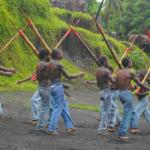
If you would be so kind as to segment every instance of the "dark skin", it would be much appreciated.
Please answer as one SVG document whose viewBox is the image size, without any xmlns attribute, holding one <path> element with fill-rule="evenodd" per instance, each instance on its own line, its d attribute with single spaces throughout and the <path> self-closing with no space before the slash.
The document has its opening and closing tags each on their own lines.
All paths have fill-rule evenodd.
<svg viewBox="0 0 150 150">
<path fill-rule="evenodd" d="M 13 68 L 7 68 L 3 66 L 0 66 L 0 75 L 7 76 L 11 76 L 16 73 L 16 70 Z"/>
<path fill-rule="evenodd" d="M 64 76 L 68 79 L 70 79 L 68 80 L 74 79 L 78 77 L 82 77 L 84 74 L 85 73 L 81 72 L 77 74 L 68 74 L 68 72 L 64 69 L 63 65 L 62 65 L 58 62 L 63 58 L 63 54 L 60 50 L 57 55 L 57 58 L 51 60 L 51 61 L 49 65 L 50 71 L 49 76 L 50 74 L 50 79 L 53 83 L 54 80 L 56 80 L 61 82 L 61 77 Z"/>
<path fill-rule="evenodd" d="M 124 68 L 118 71 L 116 75 L 116 85 L 118 89 L 123 90 L 130 90 L 131 88 L 131 81 L 133 80 L 139 87 L 144 88 L 148 88 L 146 87 L 142 84 L 140 82 L 136 76 L 133 72 L 132 70 L 131 72 L 132 65 L 132 61 L 130 61 L 127 67 Z"/>
<path fill-rule="evenodd" d="M 34 73 L 32 75 L 21 80 L 15 82 L 18 84 L 20 84 L 24 82 L 30 81 L 32 78 L 32 76 Z"/>
<path fill-rule="evenodd" d="M 48 65 L 49 65 L 48 61 L 50 57 L 48 56 L 46 56 L 43 60 L 39 60 L 41 61 L 37 64 L 36 70 L 37 78 L 38 81 L 40 86 L 49 86 L 50 84 L 50 80 L 48 74 L 49 74 Z"/>
<path fill-rule="evenodd" d="M 110 88 L 110 83 L 113 83 L 111 84 L 115 83 L 115 79 L 112 77 L 111 72 L 108 68 L 108 61 L 106 60 L 102 66 L 97 70 L 96 74 L 97 86 L 101 89 Z"/>
</svg>

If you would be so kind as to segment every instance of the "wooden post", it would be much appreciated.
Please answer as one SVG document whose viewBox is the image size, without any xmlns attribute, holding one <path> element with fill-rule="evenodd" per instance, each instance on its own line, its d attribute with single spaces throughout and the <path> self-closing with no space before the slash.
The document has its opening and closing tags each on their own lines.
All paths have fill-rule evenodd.
<svg viewBox="0 0 150 150">
<path fill-rule="evenodd" d="M 120 69 L 122 68 L 122 67 L 117 58 L 114 51 L 113 50 L 110 45 L 107 39 L 106 38 L 104 33 L 100 25 L 101 24 L 98 24 L 95 18 L 93 17 L 95 16 L 92 16 L 93 20 L 95 23 L 99 32 L 102 36 L 107 46 L 111 53 L 117 64 Z"/>
<path fill-rule="evenodd" d="M 38 57 L 38 53 L 39 54 L 37 49 L 36 48 L 28 38 L 23 31 L 24 30 L 19 30 L 18 32 L 21 37 L 33 51 L 36 56 Z"/>
<path fill-rule="evenodd" d="M 62 38 L 60 40 L 55 47 L 56 48 L 58 48 L 67 37 L 70 33 L 71 31 L 71 29 L 69 28 Z"/>
<path fill-rule="evenodd" d="M 99 67 L 99 63 L 97 59 L 90 48 L 88 46 L 81 36 L 75 29 L 71 28 L 71 29 L 75 35 L 79 40 L 80 42 L 81 40 L 81 42 L 85 47 L 90 55 L 94 60 Z"/>
<path fill-rule="evenodd" d="M 146 74 L 141 83 L 144 84 L 148 77 L 150 73 L 150 66 Z M 137 88 L 136 93 L 140 93 L 139 92 L 141 88 L 139 88 L 141 87 Z"/>
<path fill-rule="evenodd" d="M 46 50 L 48 50 L 48 51 L 51 55 L 52 50 L 51 49 L 47 44 L 44 39 L 41 35 L 32 21 L 32 20 L 25 16 L 26 20 L 27 20 L 28 24 L 32 30 L 33 30 L 36 35 L 38 39 Z"/>
<path fill-rule="evenodd" d="M 60 40 L 55 47 L 56 48 L 58 48 L 67 37 L 70 33 L 72 31 L 70 25 L 69 27 L 65 34 L 64 35 Z M 78 19 L 75 24 L 76 27 L 79 23 L 81 21 L 79 20 L 81 19 Z"/>
<path fill-rule="evenodd" d="M 14 42 L 19 36 L 19 33 L 16 33 L 4 46 L 0 49 L 0 53 L 1 53 L 10 46 L 10 44 Z"/>
</svg>

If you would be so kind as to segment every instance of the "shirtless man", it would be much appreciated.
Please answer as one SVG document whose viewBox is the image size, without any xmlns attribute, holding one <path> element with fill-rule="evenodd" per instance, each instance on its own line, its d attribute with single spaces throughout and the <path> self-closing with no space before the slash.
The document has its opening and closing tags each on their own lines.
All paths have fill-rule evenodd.
<svg viewBox="0 0 150 150">
<path fill-rule="evenodd" d="M 40 95 L 41 99 L 41 104 L 39 113 L 39 117 L 37 125 L 37 130 L 42 128 L 48 125 L 49 116 L 50 110 L 50 85 L 49 72 L 48 65 L 49 67 L 49 62 L 48 62 L 50 58 L 49 55 L 48 51 L 44 50 L 41 50 L 39 53 L 39 57 L 40 61 L 37 65 L 36 70 L 37 79 L 39 84 L 39 88 L 38 91 Z"/>
<path fill-rule="evenodd" d="M 58 49 L 54 49 L 52 52 L 51 57 L 52 58 L 50 64 L 50 72 L 51 88 L 51 94 L 53 98 L 53 103 L 52 101 L 53 109 L 50 120 L 48 128 L 48 133 L 51 135 L 58 135 L 60 134 L 56 131 L 58 122 L 61 116 L 63 118 L 65 123 L 67 132 L 70 133 L 74 132 L 77 129 L 73 127 L 75 126 L 74 125 L 71 116 L 69 112 L 68 102 L 65 100 L 64 95 L 64 88 L 61 79 L 62 76 L 66 77 L 68 79 L 73 79 L 79 77 L 81 77 L 85 74 L 82 72 L 78 74 L 71 75 L 67 73 L 63 66 L 58 62 L 63 58 L 63 54 L 62 51 Z"/>
<path fill-rule="evenodd" d="M 110 111 L 112 103 L 112 99 L 110 83 L 115 83 L 115 79 L 112 77 L 111 72 L 108 68 L 108 61 L 106 56 L 100 56 L 99 61 L 100 66 L 97 71 L 96 74 L 97 85 L 101 91 L 100 92 L 100 99 L 101 113 L 99 114 L 101 114 L 100 118 L 101 116 L 100 124 L 98 130 L 98 134 L 105 135 L 109 134 L 107 132 L 107 127 L 109 111 Z"/>
<path fill-rule="evenodd" d="M 146 120 L 149 125 L 150 123 L 150 117 L 149 102 L 149 94 L 150 88 L 149 91 L 147 87 L 147 89 L 141 88 L 137 91 L 136 90 L 136 94 L 139 101 L 137 105 L 134 108 L 133 112 L 132 113 L 131 122 L 130 126 L 131 125 L 130 133 L 133 133 L 134 134 L 139 132 L 138 125 L 140 117 L 143 115 L 145 120 Z M 142 81 L 144 79 L 146 72 L 140 72 L 138 75 L 139 80 Z"/>
<path fill-rule="evenodd" d="M 131 82 L 132 80 L 135 81 L 138 86 L 146 88 L 145 87 L 145 86 L 141 84 L 137 78 L 136 77 L 133 71 L 131 70 L 132 66 L 132 62 L 129 58 L 125 58 L 122 60 L 122 64 L 124 68 L 118 71 L 116 75 L 116 85 L 119 90 L 119 98 L 122 103 L 124 107 L 124 113 L 123 118 L 120 124 L 119 130 L 119 134 L 120 140 L 125 141 L 123 140 L 128 140 L 127 133 L 128 133 L 128 129 L 130 124 L 132 111 L 133 109 L 133 102 L 132 104 L 133 99 L 131 91 Z"/>
<path fill-rule="evenodd" d="M 0 66 L 0 75 L 6 76 L 10 77 L 8 76 L 11 76 L 16 73 L 16 70 L 13 68 L 7 68 L 3 66 Z M 1 101 L 0 104 L 0 118 L 3 118 L 4 113 L 3 112 L 1 104 Z"/>
</svg>

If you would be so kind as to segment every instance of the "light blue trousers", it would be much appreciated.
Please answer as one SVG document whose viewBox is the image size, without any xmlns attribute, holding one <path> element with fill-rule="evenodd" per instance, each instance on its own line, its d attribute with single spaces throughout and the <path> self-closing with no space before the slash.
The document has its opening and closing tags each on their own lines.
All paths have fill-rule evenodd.
<svg viewBox="0 0 150 150">
<path fill-rule="evenodd" d="M 41 103 L 41 97 L 38 90 L 36 90 L 36 91 L 33 95 L 31 99 L 31 108 L 32 116 L 32 120 L 38 120 L 39 118 L 39 114 Z"/>
<path fill-rule="evenodd" d="M 150 124 L 150 118 L 149 103 L 149 98 L 150 97 L 147 96 L 143 97 L 143 98 L 139 100 L 139 102 L 135 107 L 132 113 L 131 126 L 131 128 L 138 128 L 138 125 L 140 117 L 143 115 L 146 121 Z"/>
<path fill-rule="evenodd" d="M 111 105 L 113 100 L 112 99 L 111 91 L 110 89 L 106 89 L 100 92 L 100 106 L 101 110 L 100 115 L 101 119 L 100 117 L 100 122 L 99 126 L 98 131 L 102 131 L 107 130 L 108 122 L 109 118 L 107 117 L 109 117 L 109 113 L 111 109 Z"/>
<path fill-rule="evenodd" d="M 3 115 L 3 110 L 2 109 L 1 102 L 0 104 L 0 115 Z"/>
<path fill-rule="evenodd" d="M 53 100 L 53 110 L 51 114 L 50 122 L 49 123 L 48 132 L 52 132 L 56 131 L 59 119 L 61 118 L 59 117 L 62 117 L 64 121 L 66 128 L 66 129 L 73 128 L 74 126 L 71 116 L 69 112 L 69 109 L 67 101 L 64 98 L 64 89 L 62 84 L 58 83 L 59 84 L 55 84 L 51 86 L 51 93 Z"/>
<path fill-rule="evenodd" d="M 120 91 L 119 94 L 119 98 L 122 103 L 124 107 L 124 111 L 123 118 L 120 124 L 119 131 L 119 136 L 126 136 L 128 132 L 128 129 L 130 124 L 131 118 L 133 107 L 132 100 L 133 102 L 133 97 L 131 91 L 127 90 L 123 90 L 125 91 Z"/>
<path fill-rule="evenodd" d="M 43 127 L 48 125 L 50 110 L 50 103 L 51 105 L 50 99 L 50 95 L 51 97 L 50 92 L 50 87 L 39 87 L 39 92 L 41 99 L 41 104 L 39 113 L 39 117 L 37 125 L 37 129 L 39 129 Z"/>
<path fill-rule="evenodd" d="M 120 123 L 121 122 L 121 118 L 119 112 L 116 101 L 118 99 L 119 95 L 119 91 L 117 90 L 111 90 L 112 100 L 113 100 L 111 106 L 111 107 L 109 114 L 108 121 L 108 126 L 114 128 L 116 124 Z"/>
</svg>

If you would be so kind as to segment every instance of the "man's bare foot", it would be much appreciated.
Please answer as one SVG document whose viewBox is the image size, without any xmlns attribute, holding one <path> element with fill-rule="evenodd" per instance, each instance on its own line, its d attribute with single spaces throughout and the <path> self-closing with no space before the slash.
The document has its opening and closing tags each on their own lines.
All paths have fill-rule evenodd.
<svg viewBox="0 0 150 150">
<path fill-rule="evenodd" d="M 53 132 L 48 132 L 49 135 L 57 135 L 57 136 L 61 134 L 55 131 Z"/>
<path fill-rule="evenodd" d="M 119 137 L 120 141 L 127 142 L 129 138 L 126 136 L 121 136 Z"/>
<path fill-rule="evenodd" d="M 105 136 L 109 135 L 108 131 L 106 130 L 102 130 L 104 131 L 99 131 L 98 130 L 97 135 L 101 135 Z"/>
<path fill-rule="evenodd" d="M 108 127 L 107 131 L 108 129 L 108 132 L 115 132 L 115 128 L 111 127 Z"/>
<path fill-rule="evenodd" d="M 28 122 L 34 125 L 36 125 L 38 121 L 39 120 L 32 120 Z"/>
<path fill-rule="evenodd" d="M 130 133 L 134 134 L 139 133 L 139 129 L 135 128 L 134 129 L 130 129 Z"/>
<path fill-rule="evenodd" d="M 70 128 L 66 130 L 67 132 L 68 133 L 72 133 L 78 129 L 76 128 Z"/>
<path fill-rule="evenodd" d="M 1 119 L 5 118 L 4 115 L 0 115 L 0 119 Z"/>
</svg>

